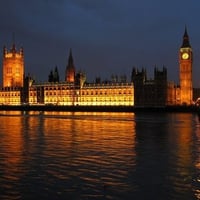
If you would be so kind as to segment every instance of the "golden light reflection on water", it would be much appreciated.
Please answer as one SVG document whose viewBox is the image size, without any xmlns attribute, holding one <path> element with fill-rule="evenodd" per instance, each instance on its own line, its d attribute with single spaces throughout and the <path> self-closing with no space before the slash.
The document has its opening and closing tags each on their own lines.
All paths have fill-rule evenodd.
<svg viewBox="0 0 200 200">
<path fill-rule="evenodd" d="M 191 149 L 192 139 L 193 123 L 191 119 L 192 119 L 192 114 L 184 115 L 186 114 L 179 114 L 178 117 L 179 118 L 174 120 L 178 120 L 178 124 L 175 126 L 174 131 L 174 135 L 172 135 L 172 139 L 176 141 L 176 145 L 174 153 L 175 153 L 178 160 L 176 161 L 179 163 L 184 166 L 190 166 L 191 162 L 192 164 Z"/>
<path fill-rule="evenodd" d="M 73 179 L 74 176 L 79 178 L 88 185 L 100 184 L 99 194 L 101 190 L 101 185 L 105 183 L 114 186 L 122 178 L 128 176 L 129 171 L 127 166 L 135 166 L 135 127 L 134 114 L 128 113 L 89 113 L 53 112 L 2 112 L 0 127 L 1 142 L 0 153 L 7 156 L 2 158 L 5 171 L 3 173 L 4 178 L 21 180 L 25 176 L 30 173 L 36 174 L 33 167 L 44 166 L 49 177 L 53 177 L 56 179 Z M 122 191 L 127 189 L 128 184 L 121 187 Z M 111 171 L 118 166 L 116 171 Z"/>
<path fill-rule="evenodd" d="M 103 185 L 108 185 L 112 188 L 117 186 L 121 179 L 128 177 L 128 173 L 134 169 L 135 161 L 135 128 L 134 115 L 126 113 L 78 113 L 80 112 L 72 113 L 49 113 L 44 113 L 43 119 L 43 131 L 45 139 L 45 149 L 42 153 L 56 159 L 53 163 L 48 164 L 49 167 L 48 172 L 49 176 L 57 178 L 73 180 L 75 176 L 81 186 L 82 185 L 82 190 L 88 190 L 87 188 L 93 188 L 97 187 L 95 190 L 98 195 L 102 194 Z M 129 189 L 128 183 L 124 183 L 121 187 L 121 191 Z M 56 170 L 61 163 L 63 165 L 60 170 Z"/>
<path fill-rule="evenodd" d="M 195 121 L 195 143 L 196 151 L 195 149 L 196 154 L 195 159 L 196 157 L 195 164 L 195 168 L 196 166 L 197 170 L 200 170 L 200 116 L 198 116 L 200 115 L 196 116 Z M 197 189 L 193 190 L 195 191 L 196 198 L 199 199 L 200 199 L 200 189 L 197 185 Z M 200 172 L 198 176 L 199 177 L 195 177 L 195 180 L 198 184 L 200 187 Z"/>
<path fill-rule="evenodd" d="M 109 151 L 118 151 L 118 155 L 125 149 L 127 149 L 127 144 L 132 145 L 132 149 L 134 149 L 135 143 L 135 132 L 134 127 L 135 122 L 133 121 L 134 117 L 133 114 L 117 113 L 80 113 L 63 113 L 61 118 L 57 116 L 57 113 L 44 113 L 46 116 L 44 120 L 44 134 L 49 134 L 56 133 L 56 136 L 59 142 L 55 142 L 54 144 L 54 140 L 51 141 L 51 145 L 56 145 L 59 144 L 68 148 L 75 151 L 77 150 L 81 151 L 85 149 L 90 149 L 95 150 L 100 152 L 105 151 L 109 154 Z"/>
<path fill-rule="evenodd" d="M 19 166 L 20 166 L 22 162 L 23 152 L 23 140 L 21 136 L 22 130 L 22 118 L 18 116 L 19 112 L 17 112 L 10 113 L 14 116 L 5 116 L 7 117 L 1 116 L 0 122 L 1 120 L 0 126 L 0 157 L 1 163 L 3 166 L 1 173 L 3 173 L 5 178 L 11 181 L 16 181 L 20 178 L 19 177 L 15 175 L 18 174 L 19 170 Z M 5 153 L 1 153 L 2 152 L 7 152 Z"/>
<path fill-rule="evenodd" d="M 170 147 L 174 150 L 172 155 L 175 160 L 174 161 L 177 166 L 175 169 L 176 171 L 176 179 L 171 176 L 170 178 L 175 189 L 181 194 L 186 188 L 190 188 L 194 195 L 195 199 L 200 199 L 200 192 L 199 188 L 200 184 L 200 178 L 199 173 L 194 173 L 194 167 L 198 170 L 200 169 L 200 147 L 199 149 L 200 141 L 200 122 L 197 116 L 193 114 L 186 113 L 174 114 L 171 120 L 173 120 L 174 126 L 169 126 L 169 132 L 171 132 L 170 137 L 170 144 L 174 145 Z M 196 137 L 195 133 L 196 131 Z"/>
</svg>

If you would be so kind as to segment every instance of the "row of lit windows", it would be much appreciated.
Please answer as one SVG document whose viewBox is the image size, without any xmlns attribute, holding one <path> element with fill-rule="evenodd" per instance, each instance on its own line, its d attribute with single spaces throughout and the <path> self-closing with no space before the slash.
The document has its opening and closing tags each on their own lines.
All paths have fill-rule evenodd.
<svg viewBox="0 0 200 200">
<path fill-rule="evenodd" d="M 0 93 L 0 96 L 5 97 L 9 97 L 16 96 L 14 97 L 19 96 L 20 96 L 20 93 Z"/>
<path fill-rule="evenodd" d="M 134 100 L 130 97 L 126 97 L 122 98 L 81 98 L 80 100 L 81 102 L 87 102 L 102 101 L 106 101 L 110 102 L 115 101 L 113 102 L 124 101 L 132 101 Z M 70 102 L 74 99 L 70 98 L 45 98 L 45 102 L 54 102 L 61 101 L 66 102 L 68 101 Z M 75 99 L 77 100 L 75 101 L 79 101 L 79 100 Z"/>
<path fill-rule="evenodd" d="M 130 90 L 126 91 L 128 90 L 99 90 L 93 91 L 87 90 L 89 91 L 82 91 L 82 93 L 80 94 L 85 95 L 101 95 L 116 94 L 132 94 L 132 91 Z"/>
<path fill-rule="evenodd" d="M 14 105 L 20 105 L 21 102 L 20 99 L 13 98 L 11 99 L 0 99 L 0 104 L 4 104 L 7 105 L 5 104 Z"/>
<path fill-rule="evenodd" d="M 54 103 L 52 102 L 56 103 L 54 102 L 58 103 L 59 102 L 71 103 L 74 101 L 67 99 L 69 100 L 62 99 L 58 101 L 57 99 L 49 99 L 45 101 L 46 105 L 48 103 Z"/>
<path fill-rule="evenodd" d="M 72 90 L 77 89 L 73 86 L 62 87 L 58 86 L 59 87 L 44 87 L 44 90 L 64 90 L 62 91 L 67 90 Z M 104 89 L 109 90 L 114 90 L 117 89 L 115 90 L 124 89 L 124 87 L 111 87 L 113 88 L 109 87 L 107 88 L 103 87 L 105 88 L 84 88 L 82 89 L 89 90 L 100 90 Z M 29 88 L 32 89 L 34 88 Z M 130 88 L 129 86 L 128 88 Z M 35 87 L 34 89 L 36 89 Z"/>
<path fill-rule="evenodd" d="M 82 102 L 87 101 L 87 102 L 100 101 L 116 101 L 114 102 L 121 101 L 132 101 L 133 99 L 129 97 L 130 98 L 125 97 L 123 98 L 95 98 L 97 99 L 93 98 L 81 98 L 81 100 Z"/>
<path fill-rule="evenodd" d="M 45 95 L 48 96 L 59 95 L 63 95 L 61 96 L 66 95 L 73 95 L 73 92 L 71 91 L 67 92 L 62 92 L 64 93 L 56 92 L 46 92 Z"/>
<path fill-rule="evenodd" d="M 123 82 L 119 83 L 119 82 L 114 83 L 110 82 L 112 83 L 102 83 L 92 84 L 88 84 L 84 85 L 84 88 L 87 89 L 96 89 L 109 88 L 113 88 L 111 89 L 115 88 L 119 88 L 123 87 L 123 88 L 127 86 L 130 87 L 128 86 L 132 86 L 134 85 L 127 82 Z"/>
<path fill-rule="evenodd" d="M 20 99 L 13 98 L 11 99 L 5 99 L 7 100 L 3 99 L 4 100 L 0 99 L 0 102 L 20 102 Z"/>
<path fill-rule="evenodd" d="M 67 90 L 75 88 L 71 86 L 67 87 L 46 87 L 43 89 L 48 90 Z"/>
<path fill-rule="evenodd" d="M 72 85 L 68 85 L 70 86 L 62 86 L 54 87 L 56 86 L 52 87 L 44 87 L 44 90 L 65 90 L 74 89 L 76 88 Z M 113 86 L 108 85 L 108 86 L 105 85 L 105 86 L 99 88 L 95 87 L 91 87 L 91 88 L 86 87 L 85 89 L 90 89 L 88 90 L 95 89 L 99 89 L 97 90 L 104 89 L 107 87 L 107 88 L 108 89 L 120 89 L 119 85 L 118 87 L 115 87 L 115 85 Z M 122 86 L 123 88 L 125 87 L 123 86 Z"/>
<path fill-rule="evenodd" d="M 94 91 L 96 92 L 90 91 L 92 92 L 86 91 L 82 91 L 81 95 L 110 95 L 110 94 L 114 95 L 118 95 L 125 94 L 123 95 L 129 94 L 131 95 L 132 94 L 131 90 L 127 91 L 126 90 L 122 91 L 109 91 L 111 92 L 103 91 Z M 61 96 L 68 95 L 73 95 L 73 92 L 71 91 L 67 92 L 62 92 L 64 93 L 56 92 L 46 92 L 45 94 L 46 96 L 61 95 Z M 32 95 L 36 95 L 36 93 L 34 94 L 30 93 L 31 97 Z"/>
<path fill-rule="evenodd" d="M 114 95 L 118 95 L 125 94 L 123 95 L 129 94 L 131 95 L 132 94 L 131 91 L 124 91 L 122 92 L 123 91 L 118 91 L 114 92 L 113 90 L 113 93 L 107 93 L 106 91 L 104 92 L 98 91 L 94 92 L 92 90 L 91 93 L 87 92 L 85 92 L 83 91 L 81 95 L 107 95 L 111 94 Z M 73 95 L 72 91 L 68 91 L 70 92 L 57 93 L 59 92 L 47 92 L 46 91 L 45 96 L 53 96 L 58 95 L 62 96 L 67 95 Z M 36 96 L 36 92 L 30 92 L 30 96 Z"/>
</svg>

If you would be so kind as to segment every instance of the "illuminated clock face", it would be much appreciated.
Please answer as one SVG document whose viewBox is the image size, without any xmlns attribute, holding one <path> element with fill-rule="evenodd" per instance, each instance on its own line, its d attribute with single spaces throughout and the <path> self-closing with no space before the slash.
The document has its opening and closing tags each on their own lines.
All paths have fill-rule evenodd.
<svg viewBox="0 0 200 200">
<path fill-rule="evenodd" d="M 189 58 L 189 54 L 187 53 L 183 53 L 182 56 L 183 59 L 188 59 Z"/>
</svg>

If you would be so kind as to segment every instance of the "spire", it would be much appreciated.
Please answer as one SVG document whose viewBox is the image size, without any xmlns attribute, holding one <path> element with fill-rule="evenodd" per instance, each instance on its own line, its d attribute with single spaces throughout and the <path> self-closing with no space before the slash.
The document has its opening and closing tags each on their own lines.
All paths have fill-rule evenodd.
<svg viewBox="0 0 200 200">
<path fill-rule="evenodd" d="M 54 82 L 59 82 L 59 75 L 57 65 L 54 70 L 53 79 Z"/>
<path fill-rule="evenodd" d="M 68 60 L 68 64 L 69 66 L 73 66 L 73 62 L 72 49 L 70 47 L 70 51 Z"/>
<path fill-rule="evenodd" d="M 13 31 L 12 36 L 12 43 L 15 44 L 15 33 Z"/>
<path fill-rule="evenodd" d="M 75 81 L 75 68 L 73 60 L 72 51 L 71 47 L 70 50 L 68 61 L 68 64 L 66 68 L 66 73 L 65 78 L 66 82 L 71 82 L 71 83 Z"/>
<path fill-rule="evenodd" d="M 11 51 L 12 53 L 16 53 L 15 40 L 15 33 L 13 31 L 12 36 L 12 44 Z"/>
<path fill-rule="evenodd" d="M 189 37 L 187 32 L 187 28 L 185 25 L 185 31 L 183 37 L 183 42 L 181 48 L 185 48 L 190 47 L 191 49 L 191 46 L 189 41 Z"/>
</svg>

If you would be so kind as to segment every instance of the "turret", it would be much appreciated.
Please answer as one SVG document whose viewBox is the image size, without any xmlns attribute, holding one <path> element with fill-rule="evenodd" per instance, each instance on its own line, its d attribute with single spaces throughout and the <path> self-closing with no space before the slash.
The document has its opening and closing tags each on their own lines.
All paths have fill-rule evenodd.
<svg viewBox="0 0 200 200">
<path fill-rule="evenodd" d="M 15 45 L 14 42 L 9 52 L 4 45 L 3 50 L 3 78 L 2 76 L 3 82 L 3 87 L 23 87 L 24 83 L 24 61 L 23 48 L 21 48 L 18 52 Z"/>
</svg>

